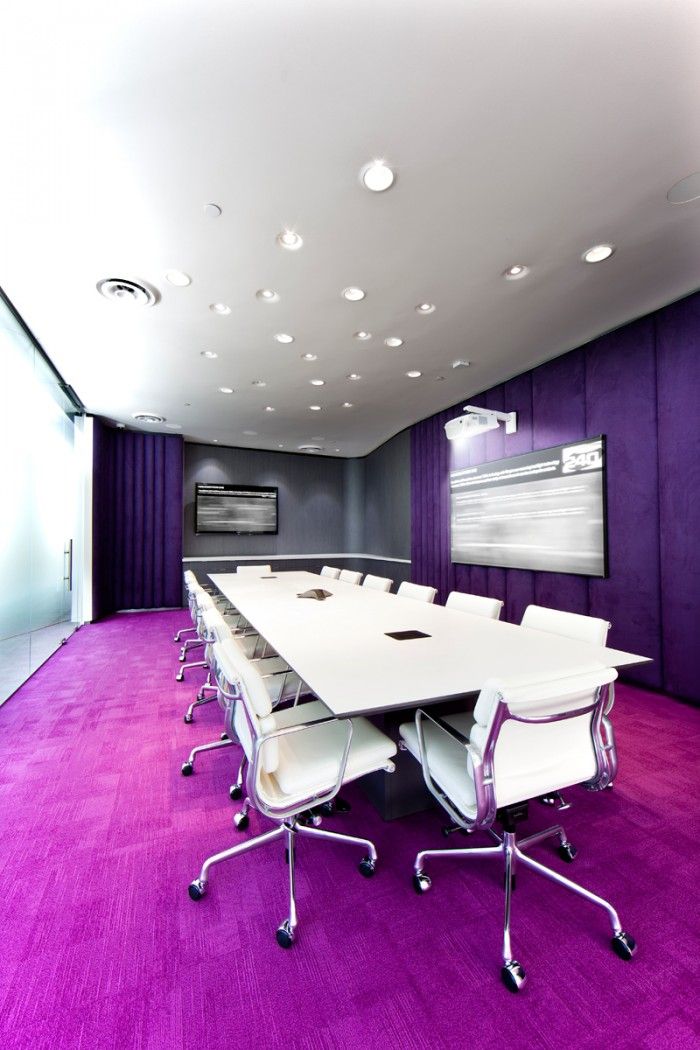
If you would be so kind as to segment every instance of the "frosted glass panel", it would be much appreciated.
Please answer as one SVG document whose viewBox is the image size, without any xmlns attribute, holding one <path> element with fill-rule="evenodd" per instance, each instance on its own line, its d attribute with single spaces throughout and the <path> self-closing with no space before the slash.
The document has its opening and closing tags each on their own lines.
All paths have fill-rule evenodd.
<svg viewBox="0 0 700 1050">
<path fill-rule="evenodd" d="M 70 630 L 48 632 L 42 630 L 71 620 L 70 544 L 75 538 L 77 516 L 73 407 L 52 370 L 4 301 L 0 298 L 0 358 L 3 382 L 0 388 L 0 447 L 2 451 L 0 534 L 0 703 L 10 690 L 8 683 L 18 685 L 51 651 Z"/>
</svg>

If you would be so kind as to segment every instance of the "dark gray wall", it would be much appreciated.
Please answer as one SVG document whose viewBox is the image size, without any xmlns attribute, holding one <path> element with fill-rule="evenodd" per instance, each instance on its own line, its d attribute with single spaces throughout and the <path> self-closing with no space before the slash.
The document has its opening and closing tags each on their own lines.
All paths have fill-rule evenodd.
<svg viewBox="0 0 700 1050">
<path fill-rule="evenodd" d="M 292 554 L 345 551 L 345 521 L 344 460 L 235 448 L 223 448 L 187 443 L 185 447 L 184 468 L 184 556 L 225 555 L 268 553 Z M 279 534 L 275 535 L 239 536 L 228 534 L 194 534 L 194 495 L 196 482 L 268 485 L 278 487 Z"/>
<path fill-rule="evenodd" d="M 410 497 L 410 431 L 406 430 L 391 439 L 360 462 L 364 462 L 364 513 L 360 516 L 364 524 L 363 551 L 367 553 L 380 554 L 402 558 L 411 558 Z"/>
<path fill-rule="evenodd" d="M 232 572 L 236 562 L 217 560 L 216 556 L 334 553 L 370 554 L 410 559 L 410 437 L 407 431 L 395 437 L 365 458 L 344 460 L 277 452 L 186 444 L 184 460 L 184 557 L 207 557 L 206 561 L 191 564 L 200 578 L 210 572 Z M 229 534 L 196 534 L 194 530 L 194 495 L 196 482 L 273 485 L 279 488 L 279 533 L 275 536 L 237 536 Z M 343 559 L 341 566 L 392 578 L 397 583 L 410 578 L 410 565 L 356 557 Z M 320 569 L 319 559 L 275 561 L 275 569 Z"/>
</svg>

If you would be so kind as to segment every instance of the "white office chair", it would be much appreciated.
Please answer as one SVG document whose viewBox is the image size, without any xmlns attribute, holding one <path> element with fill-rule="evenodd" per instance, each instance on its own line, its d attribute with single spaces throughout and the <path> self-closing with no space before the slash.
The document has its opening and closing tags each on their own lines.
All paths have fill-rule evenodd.
<svg viewBox="0 0 700 1050">
<path fill-rule="evenodd" d="M 197 901 L 205 894 L 209 870 L 216 864 L 281 837 L 286 837 L 289 878 L 290 914 L 275 932 L 280 947 L 291 948 L 298 923 L 295 898 L 295 838 L 300 835 L 360 846 L 367 851 L 359 865 L 360 873 L 367 877 L 374 875 L 377 859 L 376 848 L 370 840 L 327 831 L 317 826 L 300 824 L 298 819 L 301 813 L 333 799 L 343 784 L 380 769 L 393 773 L 396 744 L 364 718 L 338 720 L 331 716 L 317 717 L 311 713 L 317 702 L 292 709 L 310 718 L 302 724 L 283 724 L 282 713 L 273 712 L 268 692 L 256 668 L 229 647 L 224 659 L 228 660 L 228 674 L 235 678 L 238 697 L 233 708 L 234 730 L 244 749 L 249 762 L 246 780 L 247 794 L 246 803 L 276 822 L 273 829 L 206 859 L 198 877 L 189 887 L 190 898 Z M 216 661 L 222 658 L 217 645 Z"/>
<path fill-rule="evenodd" d="M 606 786 L 609 773 L 605 753 L 610 744 L 603 728 L 603 714 L 609 687 L 616 677 L 615 670 L 592 665 L 564 678 L 550 677 L 537 680 L 527 676 L 502 682 L 492 679 L 482 689 L 472 714 L 439 718 L 419 709 L 413 722 L 400 726 L 400 733 L 408 750 L 421 761 L 426 786 L 444 809 L 465 831 L 487 830 L 498 844 L 482 848 L 426 850 L 417 854 L 414 867 L 414 888 L 421 894 L 432 886 L 424 867 L 427 858 L 442 857 L 458 858 L 489 857 L 502 860 L 505 867 L 505 910 L 502 979 L 509 991 L 517 992 L 525 982 L 525 971 L 512 954 L 510 934 L 511 893 L 516 861 L 607 911 L 613 931 L 612 947 L 621 958 L 630 959 L 636 950 L 635 940 L 624 932 L 612 904 L 531 858 L 526 850 L 552 833 L 552 828 L 517 841 L 516 825 L 527 817 L 528 799 L 584 781 L 594 791 Z M 561 828 L 559 852 L 565 861 L 574 858 Z M 501 837 L 492 828 L 497 821 L 503 829 Z"/>
<path fill-rule="evenodd" d="M 233 646 L 242 657 L 256 664 L 260 674 L 267 687 L 273 707 L 286 700 L 293 700 L 297 703 L 302 692 L 302 683 L 285 661 L 276 656 L 264 658 L 254 656 L 259 638 L 248 636 L 235 636 L 221 615 L 215 610 L 208 610 L 204 615 L 206 634 L 205 656 L 207 663 L 215 677 L 216 683 L 213 687 L 214 695 L 200 696 L 191 704 L 185 717 L 185 722 L 191 722 L 194 708 L 217 700 L 224 713 L 225 730 L 218 740 L 199 745 L 193 748 L 181 769 L 182 776 L 190 776 L 193 772 L 197 755 L 237 744 L 237 739 L 229 733 L 229 723 L 226 714 L 230 702 L 233 698 L 227 694 L 221 669 L 216 662 L 217 644 L 224 643 Z M 230 790 L 231 799 L 241 798 L 242 765 L 237 782 Z"/>
<path fill-rule="evenodd" d="M 355 585 L 359 585 L 362 578 L 362 573 L 346 569 L 341 570 L 338 578 L 340 581 Z"/>
<path fill-rule="evenodd" d="M 271 574 L 271 565 L 267 564 L 268 565 L 238 565 L 236 571 L 237 575 L 245 575 L 258 577 Z"/>
<path fill-rule="evenodd" d="M 402 582 L 398 588 L 397 595 L 401 597 L 409 598 L 429 603 L 433 603 L 437 594 L 437 589 L 409 582 Z"/>
<path fill-rule="evenodd" d="M 320 571 L 320 575 L 333 579 L 339 579 L 341 572 L 340 568 L 324 565 Z"/>
<path fill-rule="evenodd" d="M 449 595 L 444 607 L 496 620 L 500 618 L 502 608 L 504 603 L 500 600 L 457 591 L 453 591 Z"/>
<path fill-rule="evenodd" d="M 608 621 L 598 618 L 529 604 L 524 613 L 521 622 L 521 626 L 588 642 L 595 645 L 605 646 L 610 625 Z"/>
<path fill-rule="evenodd" d="M 605 647 L 611 624 L 604 619 L 533 605 L 526 608 L 521 621 L 521 626 Z M 610 768 L 610 778 L 607 786 L 611 787 L 617 771 L 615 746 L 607 754 Z M 558 792 L 554 795 L 542 797 L 543 804 L 552 805 L 559 801 L 559 809 L 569 808 Z M 614 684 L 611 684 L 604 716 L 609 715 L 614 703 Z M 606 717 L 606 730 L 610 739 L 614 742 L 613 726 Z"/>
<path fill-rule="evenodd" d="M 367 574 L 364 579 L 362 586 L 367 588 L 386 592 L 390 592 L 393 581 L 389 578 L 385 578 L 377 576 L 371 574 Z"/>
<path fill-rule="evenodd" d="M 187 595 L 188 604 L 193 622 L 193 626 L 178 630 L 173 638 L 174 642 L 179 643 L 181 639 L 182 635 L 196 632 L 196 618 L 192 614 L 192 602 L 191 597 L 192 593 L 199 585 L 195 575 L 191 570 L 186 570 L 183 575 L 185 587 Z"/>
</svg>

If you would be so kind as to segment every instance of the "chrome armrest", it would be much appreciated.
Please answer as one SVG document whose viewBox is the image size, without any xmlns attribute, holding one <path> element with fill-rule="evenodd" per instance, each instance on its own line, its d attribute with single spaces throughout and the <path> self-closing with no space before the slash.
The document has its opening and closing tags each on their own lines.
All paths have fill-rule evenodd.
<svg viewBox="0 0 700 1050">
<path fill-rule="evenodd" d="M 353 733 L 352 719 L 338 719 L 333 716 L 325 716 L 300 725 L 282 728 L 255 738 L 253 757 L 247 776 L 247 790 L 254 807 L 271 818 L 283 820 L 313 806 L 321 805 L 333 799 L 338 793 L 343 784 Z M 258 772 L 262 750 L 266 742 L 313 729 L 323 724 L 343 722 L 347 730 L 346 737 L 339 760 L 338 773 L 334 784 L 328 791 L 301 799 L 285 809 L 272 809 L 260 797 L 257 790 Z M 248 720 L 248 710 L 244 708 Z"/>
<path fill-rule="evenodd" d="M 431 773 L 427 756 L 423 731 L 423 720 L 427 719 L 456 743 L 465 754 L 465 758 L 471 757 L 475 772 L 481 772 L 481 757 L 470 744 L 467 737 L 438 716 L 429 714 L 424 709 L 416 709 L 415 720 L 421 765 L 424 779 L 427 788 L 456 824 L 463 828 L 470 830 L 475 826 L 476 822 L 465 816 L 453 805 L 452 801 L 434 780 Z M 465 767 L 465 775 L 469 774 Z"/>
</svg>

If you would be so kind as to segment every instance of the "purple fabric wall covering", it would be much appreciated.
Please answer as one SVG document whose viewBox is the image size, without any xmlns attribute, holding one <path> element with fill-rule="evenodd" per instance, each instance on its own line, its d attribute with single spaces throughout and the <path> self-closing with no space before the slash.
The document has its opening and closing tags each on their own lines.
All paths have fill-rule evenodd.
<svg viewBox="0 0 700 1050">
<path fill-rule="evenodd" d="M 518 413 L 518 432 L 507 437 L 502 428 L 461 446 L 446 441 L 443 424 L 461 410 L 463 402 L 412 427 L 412 574 L 415 581 L 439 587 L 441 602 L 452 588 L 504 599 L 504 619 L 518 623 L 529 602 L 608 618 L 611 622 L 610 645 L 653 657 L 653 664 L 628 670 L 626 678 L 700 701 L 700 563 L 697 552 L 700 545 L 700 294 L 693 295 L 468 400 L 474 403 Z M 457 467 L 475 464 L 602 433 L 607 437 L 608 474 L 607 495 L 609 579 L 589 579 L 572 575 L 452 565 L 450 559 L 448 471 Z"/>
<path fill-rule="evenodd" d="M 94 431 L 93 490 L 93 613 L 95 620 L 119 609 L 168 607 L 181 605 L 183 474 L 183 442 L 180 436 L 145 434 L 115 430 L 96 419 Z"/>
</svg>

